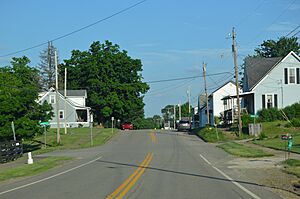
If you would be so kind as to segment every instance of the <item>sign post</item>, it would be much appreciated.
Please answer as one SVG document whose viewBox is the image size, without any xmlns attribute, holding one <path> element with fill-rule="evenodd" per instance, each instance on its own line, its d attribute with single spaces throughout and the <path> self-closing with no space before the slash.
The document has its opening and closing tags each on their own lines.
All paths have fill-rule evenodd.
<svg viewBox="0 0 300 199">
<path fill-rule="evenodd" d="M 46 149 L 46 143 L 47 145 L 46 140 L 46 127 L 51 125 L 50 124 L 49 122 L 41 122 L 39 123 L 43 128 L 44 126 L 44 146 Z"/>
<path fill-rule="evenodd" d="M 284 146 L 285 150 L 285 159 L 286 161 L 287 151 L 288 153 L 288 160 L 289 158 L 291 149 L 292 149 L 293 142 L 293 138 L 292 135 L 286 134 L 282 134 L 281 136 L 281 140 L 284 140 L 285 142 Z"/>
<path fill-rule="evenodd" d="M 111 117 L 112 123 L 112 135 L 113 133 L 114 121 L 114 117 Z"/>
</svg>

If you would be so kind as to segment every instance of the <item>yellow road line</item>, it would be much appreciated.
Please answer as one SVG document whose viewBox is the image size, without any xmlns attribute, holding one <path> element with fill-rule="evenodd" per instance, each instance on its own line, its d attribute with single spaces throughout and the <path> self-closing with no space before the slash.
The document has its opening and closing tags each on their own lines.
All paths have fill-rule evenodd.
<svg viewBox="0 0 300 199">
<path fill-rule="evenodd" d="M 106 197 L 106 199 L 111 199 L 117 195 L 118 195 L 120 191 L 124 189 L 129 182 L 133 179 L 144 166 L 148 161 L 151 156 L 151 155 L 152 154 L 148 153 L 144 161 L 140 164 L 138 169 L 136 169 L 134 173 L 127 178 L 125 182 L 118 187 L 113 193 Z"/>
<path fill-rule="evenodd" d="M 152 132 L 149 134 L 151 139 L 153 143 L 157 143 L 157 139 L 155 134 Z"/>
<path fill-rule="evenodd" d="M 151 153 L 150 157 L 142 169 L 135 177 L 128 185 L 120 194 L 117 198 L 116 196 L 116 199 L 120 199 L 124 197 L 126 194 L 136 182 L 141 176 L 145 171 L 146 167 L 147 168 L 153 157 L 153 153 Z"/>
</svg>

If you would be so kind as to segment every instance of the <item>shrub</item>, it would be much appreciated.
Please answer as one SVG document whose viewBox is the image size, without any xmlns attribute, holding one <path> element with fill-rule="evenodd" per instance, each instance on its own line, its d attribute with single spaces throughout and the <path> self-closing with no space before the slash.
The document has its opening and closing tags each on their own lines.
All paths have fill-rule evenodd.
<svg viewBox="0 0 300 199">
<path fill-rule="evenodd" d="M 300 103 L 297 103 L 293 104 L 290 106 L 285 107 L 283 110 L 285 114 L 286 114 L 288 118 L 300 118 Z"/>
<path fill-rule="evenodd" d="M 259 111 L 258 110 L 259 119 L 260 121 L 265 122 L 269 122 L 279 120 L 283 120 L 282 114 L 281 114 L 280 110 L 279 110 L 276 108 L 270 108 L 268 109 L 263 109 Z"/>
<path fill-rule="evenodd" d="M 291 121 L 292 125 L 295 127 L 300 127 L 300 118 L 293 118 Z"/>
</svg>

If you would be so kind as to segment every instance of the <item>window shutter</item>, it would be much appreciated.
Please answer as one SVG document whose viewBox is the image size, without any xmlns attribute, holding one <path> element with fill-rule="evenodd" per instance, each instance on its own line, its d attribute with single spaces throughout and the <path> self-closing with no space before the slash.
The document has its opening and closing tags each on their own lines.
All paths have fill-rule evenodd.
<svg viewBox="0 0 300 199">
<path fill-rule="evenodd" d="M 265 108 L 265 95 L 262 95 L 262 108 Z"/>
<path fill-rule="evenodd" d="M 296 74 L 297 84 L 300 84 L 300 73 L 299 75 L 300 71 L 299 73 L 299 68 L 296 69 Z"/>
<path fill-rule="evenodd" d="M 288 84 L 288 69 L 286 68 L 284 68 L 284 80 L 285 84 Z"/>
<path fill-rule="evenodd" d="M 277 94 L 274 94 L 274 107 L 277 108 L 278 107 L 278 103 Z"/>
</svg>

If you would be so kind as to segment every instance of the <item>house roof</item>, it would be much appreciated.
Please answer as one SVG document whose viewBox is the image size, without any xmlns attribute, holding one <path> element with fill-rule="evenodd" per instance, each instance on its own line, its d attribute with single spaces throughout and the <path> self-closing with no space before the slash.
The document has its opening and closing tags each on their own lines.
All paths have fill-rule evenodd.
<svg viewBox="0 0 300 199">
<path fill-rule="evenodd" d="M 210 96 L 216 92 L 221 89 L 225 86 L 230 83 L 234 85 L 236 84 L 231 80 L 226 82 L 225 83 L 213 91 L 210 95 Z"/>
<path fill-rule="evenodd" d="M 282 57 L 267 58 L 259 57 L 250 57 L 245 60 L 245 75 L 248 77 L 244 80 L 247 81 L 248 89 L 249 91 L 253 89 L 267 73 L 281 60 L 282 60 Z"/>
<path fill-rule="evenodd" d="M 67 96 L 71 97 L 70 96 L 76 97 L 74 96 L 79 97 L 86 97 L 86 90 L 67 90 Z M 59 90 L 59 93 L 63 95 L 64 95 L 64 90 Z"/>
</svg>

